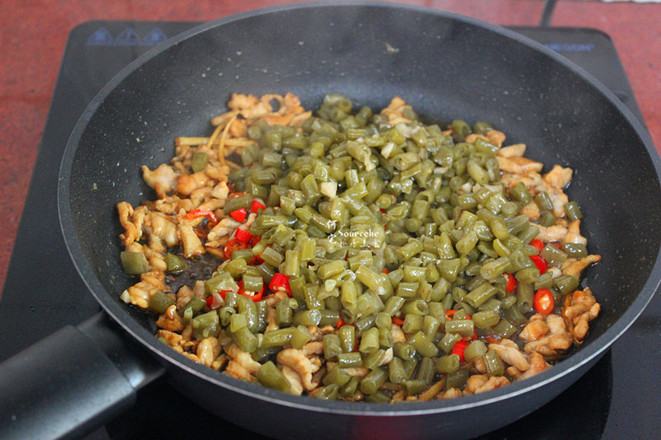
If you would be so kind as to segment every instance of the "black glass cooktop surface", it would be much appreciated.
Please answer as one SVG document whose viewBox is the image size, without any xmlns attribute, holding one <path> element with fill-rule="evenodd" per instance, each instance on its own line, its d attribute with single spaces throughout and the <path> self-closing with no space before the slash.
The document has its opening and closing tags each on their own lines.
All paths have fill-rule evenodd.
<svg viewBox="0 0 661 440">
<path fill-rule="evenodd" d="M 71 32 L 59 75 L 0 304 L 0 360 L 4 360 L 20 350 L 67 324 L 78 324 L 101 309 L 85 287 L 69 258 L 58 224 L 56 193 L 59 163 L 70 132 L 86 105 L 108 80 L 123 67 L 155 45 L 197 24 L 180 22 L 156 22 L 96 21 L 82 24 Z M 661 300 L 657 294 L 640 318 L 586 375 L 550 403 L 513 424 L 484 436 L 479 439 L 657 439 L 661 428 L 661 390 L 656 372 L 661 360 L 661 343 L 657 335 L 661 322 Z M 224 421 L 182 397 L 162 378 L 139 390 L 137 402 L 133 409 L 89 435 L 87 439 L 188 438 L 221 437 L 227 439 L 258 439 L 263 437 Z M 607 35 L 592 29 L 560 28 L 512 28 L 555 50 L 580 65 L 603 82 L 642 120 L 639 110 L 614 46 Z"/>
</svg>

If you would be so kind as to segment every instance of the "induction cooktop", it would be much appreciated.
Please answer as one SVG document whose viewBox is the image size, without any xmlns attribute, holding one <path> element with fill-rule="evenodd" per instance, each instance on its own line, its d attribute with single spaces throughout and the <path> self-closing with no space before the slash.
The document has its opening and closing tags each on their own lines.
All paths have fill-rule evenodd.
<svg viewBox="0 0 661 440">
<path fill-rule="evenodd" d="M 79 323 L 101 310 L 77 273 L 68 255 L 58 224 L 56 193 L 59 163 L 71 130 L 88 103 L 110 78 L 134 59 L 156 45 L 198 23 L 188 22 L 92 21 L 78 26 L 70 33 L 11 260 L 0 304 L 0 361 L 5 359 L 65 325 Z M 513 424 L 483 436 L 480 440 L 505 439 L 657 439 L 661 428 L 661 400 L 656 365 L 661 365 L 661 342 L 657 335 L 661 322 L 661 298 L 657 295 L 640 318 L 612 347 L 592 369 L 567 390 L 548 404 Z M 87 440 L 102 439 L 200 438 L 211 436 L 227 439 L 259 439 L 263 437 L 221 419 L 178 394 L 164 379 L 158 379 L 139 391 L 136 405 L 131 410 L 87 436 Z M 614 46 L 608 35 L 594 29 L 578 28 L 516 27 L 512 29 L 540 42 L 578 64 L 609 87 L 642 121 L 642 117 Z"/>
</svg>

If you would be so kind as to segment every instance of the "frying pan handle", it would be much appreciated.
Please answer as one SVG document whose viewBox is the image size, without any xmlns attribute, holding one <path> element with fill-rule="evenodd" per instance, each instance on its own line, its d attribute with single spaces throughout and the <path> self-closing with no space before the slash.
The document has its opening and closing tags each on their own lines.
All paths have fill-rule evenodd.
<svg viewBox="0 0 661 440">
<path fill-rule="evenodd" d="M 121 337 L 121 331 L 103 313 L 99 313 L 76 327 L 67 326 L 9 359 L 0 365 L 0 439 L 28 439 L 79 438 L 130 408 L 135 402 L 137 389 L 163 374 L 164 368 L 146 354 L 145 350 L 127 337 Z"/>
</svg>

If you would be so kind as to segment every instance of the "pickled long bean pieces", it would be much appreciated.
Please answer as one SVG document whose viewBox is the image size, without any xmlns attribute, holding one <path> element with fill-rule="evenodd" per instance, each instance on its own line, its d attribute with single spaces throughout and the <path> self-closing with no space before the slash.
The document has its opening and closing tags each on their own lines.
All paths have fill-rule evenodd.
<svg viewBox="0 0 661 440">
<path fill-rule="evenodd" d="M 580 277 L 587 266 L 601 258 L 588 252 L 587 240 L 580 233 L 581 221 L 589 221 L 589 214 L 564 193 L 572 171 L 558 166 L 542 176 L 543 165 L 524 157 L 525 144 L 505 145 L 505 135 L 483 120 L 472 125 L 459 118 L 447 124 L 426 123 L 399 97 L 379 112 L 337 94 L 326 95 L 317 111 L 306 111 L 294 94 L 256 96 L 233 94 L 228 112 L 212 119 L 213 133 L 209 138 L 178 138 L 172 162 L 153 171 L 144 169 L 146 183 L 153 188 L 157 198 L 133 209 L 126 201 L 118 204 L 124 249 L 119 258 L 127 275 L 141 280 L 121 293 L 124 301 L 159 315 L 156 325 L 159 339 L 191 359 L 232 376 L 280 391 L 326 399 L 361 401 L 374 403 L 436 399 L 488 391 L 547 368 L 586 336 L 589 321 L 599 313 L 599 305 Z"/>
</svg>

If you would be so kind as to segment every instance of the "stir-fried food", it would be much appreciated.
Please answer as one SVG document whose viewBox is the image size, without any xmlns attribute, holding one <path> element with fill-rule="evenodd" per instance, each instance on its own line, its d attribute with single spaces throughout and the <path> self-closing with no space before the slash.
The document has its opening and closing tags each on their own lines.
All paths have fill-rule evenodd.
<svg viewBox="0 0 661 440">
<path fill-rule="evenodd" d="M 588 254 L 587 241 L 580 231 L 582 212 L 564 191 L 571 181 L 573 170 L 557 165 L 544 174 L 544 165 L 525 157 L 526 144 L 506 145 L 506 134 L 481 121 L 471 126 L 459 119 L 446 126 L 423 124 L 409 104 L 397 97 L 378 114 L 367 107 L 357 108 L 343 96 L 328 95 L 316 113 L 305 110 L 295 95 L 232 95 L 228 111 L 212 119 L 213 133 L 208 137 L 179 137 L 172 163 L 142 169 L 145 182 L 154 190 L 155 198 L 135 207 L 124 201 L 117 205 L 125 250 L 120 256 L 126 272 L 141 278 L 121 294 L 124 302 L 157 313 L 158 339 L 188 358 L 233 377 L 294 394 L 352 401 L 393 402 L 452 398 L 492 390 L 543 372 L 583 340 L 601 308 L 589 288 L 580 286 L 581 273 L 601 256 Z"/>
</svg>

